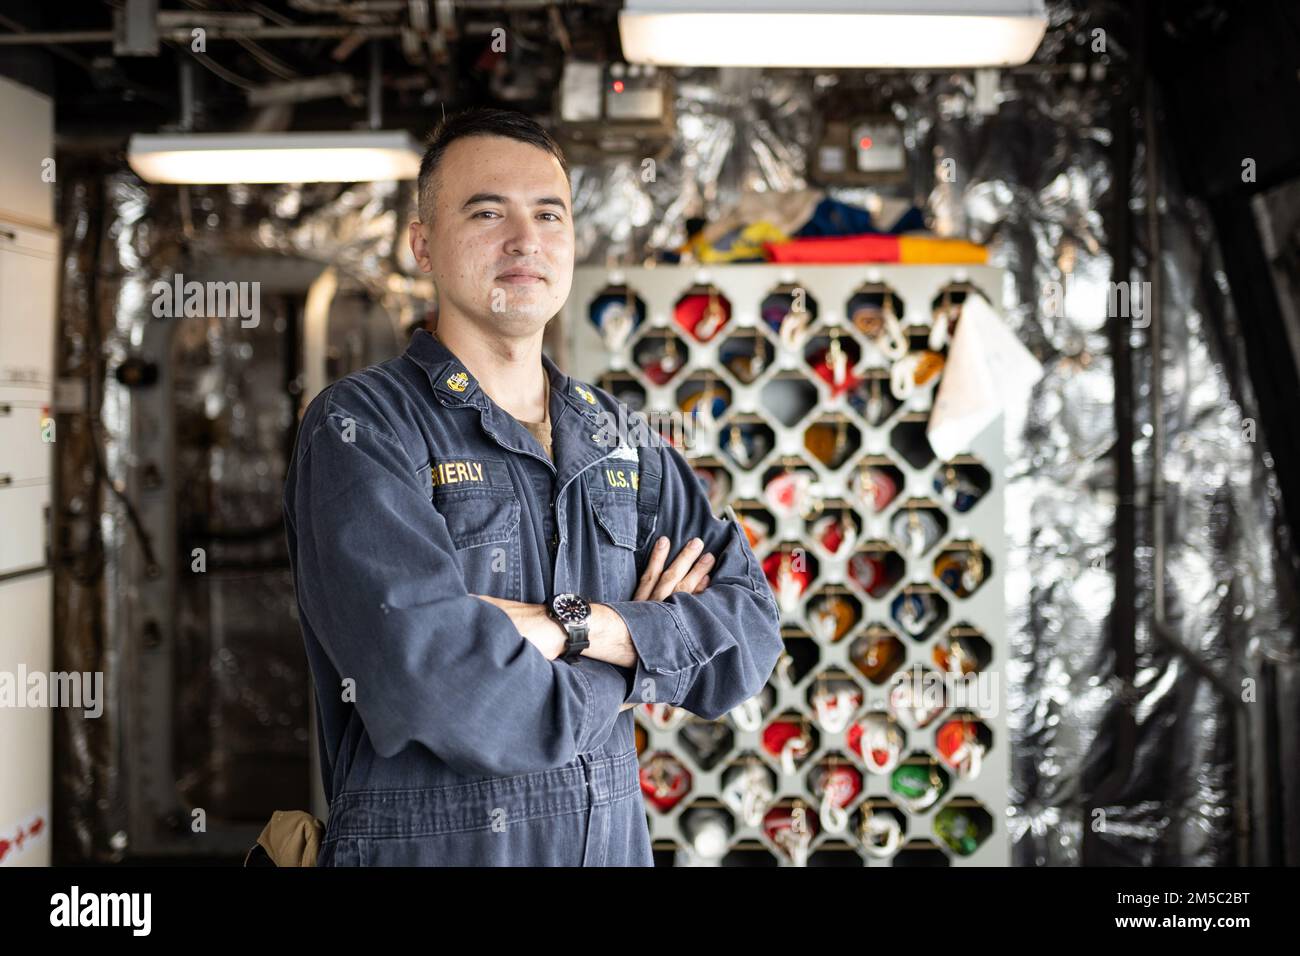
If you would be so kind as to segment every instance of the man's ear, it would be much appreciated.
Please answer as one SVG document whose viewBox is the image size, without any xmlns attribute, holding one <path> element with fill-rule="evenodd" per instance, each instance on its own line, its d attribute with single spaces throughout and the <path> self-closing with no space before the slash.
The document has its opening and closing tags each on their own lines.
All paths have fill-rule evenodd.
<svg viewBox="0 0 1300 956">
<path fill-rule="evenodd" d="M 429 273 L 433 270 L 427 241 L 425 235 L 424 225 L 419 219 L 411 222 L 408 228 L 408 240 L 414 258 L 421 272 Z"/>
</svg>

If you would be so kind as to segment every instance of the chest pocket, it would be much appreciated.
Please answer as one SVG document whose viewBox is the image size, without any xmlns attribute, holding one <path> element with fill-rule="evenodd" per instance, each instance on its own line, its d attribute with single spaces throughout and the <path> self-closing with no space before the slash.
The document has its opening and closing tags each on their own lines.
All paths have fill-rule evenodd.
<svg viewBox="0 0 1300 956">
<path fill-rule="evenodd" d="M 468 591 L 513 600 L 521 600 L 522 572 L 520 565 L 519 529 L 521 522 L 521 503 L 507 473 L 505 462 L 499 459 L 477 459 L 463 464 L 457 461 L 427 465 L 421 471 L 422 480 L 429 481 L 431 502 L 444 520 Z M 446 480 L 437 482 L 439 474 Z"/>
<path fill-rule="evenodd" d="M 637 554 L 638 519 L 635 464 L 621 461 L 616 463 L 602 463 L 592 467 L 586 475 L 587 493 L 596 527 L 597 559 L 603 592 L 601 600 L 628 600 L 633 595 L 638 577 Z"/>
<path fill-rule="evenodd" d="M 635 550 L 637 543 L 637 467 L 622 467 L 628 463 L 620 462 L 612 466 L 598 465 L 589 470 L 587 474 L 588 493 L 592 502 L 593 511 L 597 522 L 611 542 L 621 548 Z"/>
<path fill-rule="evenodd" d="M 446 522 L 453 543 L 458 551 L 494 544 L 507 544 L 514 541 L 520 523 L 521 507 L 514 490 L 462 489 L 434 492 L 433 501 Z"/>
</svg>

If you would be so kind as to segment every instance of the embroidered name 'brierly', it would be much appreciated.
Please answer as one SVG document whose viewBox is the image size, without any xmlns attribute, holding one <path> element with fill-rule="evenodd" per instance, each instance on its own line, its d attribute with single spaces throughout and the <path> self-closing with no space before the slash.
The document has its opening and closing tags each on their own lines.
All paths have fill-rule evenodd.
<svg viewBox="0 0 1300 956">
<path fill-rule="evenodd" d="M 483 462 L 467 460 L 430 463 L 431 487 L 437 487 L 443 485 L 466 483 L 488 483 Z"/>
</svg>

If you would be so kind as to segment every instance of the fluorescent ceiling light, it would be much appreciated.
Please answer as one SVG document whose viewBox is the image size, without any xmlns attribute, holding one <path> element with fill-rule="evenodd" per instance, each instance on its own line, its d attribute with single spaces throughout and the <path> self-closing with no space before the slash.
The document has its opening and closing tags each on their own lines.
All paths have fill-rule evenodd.
<svg viewBox="0 0 1300 956">
<path fill-rule="evenodd" d="M 417 178 L 422 153 L 412 137 L 407 132 L 365 130 L 332 132 L 133 134 L 128 145 L 128 165 L 147 182 L 201 184 L 246 183 L 351 182 Z"/>
<path fill-rule="evenodd" d="M 1034 54 L 1046 30 L 1047 17 L 1041 0 L 806 0 L 628 0 L 618 19 L 624 56 L 629 62 L 671 66 L 729 66 L 871 68 L 991 67 L 1023 64 Z"/>
</svg>

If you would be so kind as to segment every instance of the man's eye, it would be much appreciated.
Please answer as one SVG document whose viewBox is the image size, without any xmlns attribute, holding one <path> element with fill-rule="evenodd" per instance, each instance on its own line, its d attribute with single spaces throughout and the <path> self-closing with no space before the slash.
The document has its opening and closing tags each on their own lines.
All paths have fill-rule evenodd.
<svg viewBox="0 0 1300 956">
<path fill-rule="evenodd" d="M 476 213 L 471 218 L 477 218 L 484 215 L 496 215 L 495 211 L 489 210 L 483 210 Z"/>
<path fill-rule="evenodd" d="M 552 220 L 557 222 L 561 221 L 558 215 L 554 213 L 547 212 L 540 214 L 544 216 L 548 216 L 552 217 Z"/>
</svg>

